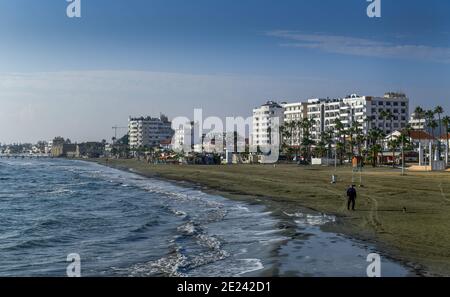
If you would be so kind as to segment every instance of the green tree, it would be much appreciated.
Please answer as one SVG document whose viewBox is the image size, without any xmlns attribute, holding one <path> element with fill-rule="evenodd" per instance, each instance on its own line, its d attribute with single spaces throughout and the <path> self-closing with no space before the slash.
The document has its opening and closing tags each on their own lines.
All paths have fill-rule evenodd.
<svg viewBox="0 0 450 297">
<path fill-rule="evenodd" d="M 449 132 L 450 118 L 449 116 L 445 116 L 442 120 L 442 124 L 443 124 L 445 128 L 445 132 L 446 146 L 448 149 L 449 143 Z"/>
<path fill-rule="evenodd" d="M 383 119 L 383 127 L 382 134 L 383 132 L 383 137 L 381 145 L 381 155 L 382 161 L 384 158 L 384 154 L 383 150 L 384 146 L 384 139 L 387 135 L 385 131 L 386 131 L 386 128 L 387 120 L 389 120 L 392 118 L 392 114 L 388 111 L 384 110 L 380 113 L 380 115 Z M 392 123 L 391 124 L 392 126 Z"/>
<path fill-rule="evenodd" d="M 399 140 L 398 138 L 393 138 L 388 141 L 388 146 L 392 153 L 392 162 L 393 162 L 392 166 L 395 167 L 395 154 L 400 145 Z"/>
<path fill-rule="evenodd" d="M 377 166 L 378 155 L 382 149 L 380 144 L 379 143 L 380 139 L 382 139 L 384 134 L 383 133 L 380 129 L 376 128 L 369 130 L 368 137 L 369 141 L 369 146 L 368 153 L 369 151 L 371 157 L 370 158 L 372 162 L 372 166 L 375 167 Z"/>
<path fill-rule="evenodd" d="M 436 106 L 434 110 L 434 113 L 438 115 L 438 120 L 439 132 L 438 145 L 439 159 L 441 155 L 441 146 L 442 128 L 442 120 L 441 122 L 442 115 L 444 112 L 444 111 L 443 107 L 439 106 Z"/>
<path fill-rule="evenodd" d="M 322 158 L 326 156 L 327 150 L 326 143 L 322 137 L 321 139 L 317 144 L 315 149 L 315 153 L 317 157 Z"/>
<path fill-rule="evenodd" d="M 437 126 L 437 122 L 435 120 L 435 114 L 433 110 L 428 110 L 424 112 L 424 116 L 426 121 L 426 126 L 431 129 L 432 138 L 430 141 L 430 142 L 434 142 L 435 136 L 435 130 Z M 432 151 L 429 152 L 429 157 L 430 163 L 431 165 L 432 155 Z"/>
<path fill-rule="evenodd" d="M 302 120 L 301 124 L 302 130 L 302 134 L 303 134 L 301 143 L 304 148 L 306 155 L 305 155 L 307 160 L 311 160 L 311 147 L 314 143 L 314 142 L 311 138 L 311 129 L 313 125 L 313 120 L 307 119 L 307 118 Z"/>
<path fill-rule="evenodd" d="M 297 135 L 297 140 L 298 146 L 297 151 L 297 155 L 300 155 L 301 147 L 301 142 L 303 135 L 302 136 L 303 128 L 303 120 L 298 120 L 300 121 L 294 121 L 295 131 L 296 129 Z"/>
<path fill-rule="evenodd" d="M 334 133 L 332 129 L 329 129 L 322 133 L 322 140 L 325 144 L 327 148 L 327 157 L 330 158 L 332 151 L 332 146 L 334 142 L 333 140 L 334 138 Z"/>
<path fill-rule="evenodd" d="M 415 116 L 418 120 L 420 124 L 425 115 L 425 112 L 423 108 L 419 106 L 417 106 L 414 111 Z"/>
<path fill-rule="evenodd" d="M 345 127 L 341 120 L 340 119 L 336 119 L 334 120 L 336 135 L 338 139 L 338 140 L 336 144 L 336 151 L 339 155 L 340 163 L 342 166 L 343 162 L 343 158 L 346 153 L 346 138 Z"/>
</svg>

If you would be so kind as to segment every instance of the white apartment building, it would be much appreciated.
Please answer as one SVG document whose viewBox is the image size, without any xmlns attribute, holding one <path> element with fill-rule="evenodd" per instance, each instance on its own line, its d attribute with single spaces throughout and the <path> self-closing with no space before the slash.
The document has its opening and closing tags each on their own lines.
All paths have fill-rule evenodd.
<svg viewBox="0 0 450 297">
<path fill-rule="evenodd" d="M 186 152 L 193 151 L 196 145 L 201 143 L 196 136 L 196 131 L 199 131 L 199 124 L 193 122 L 188 122 L 181 126 L 177 128 L 175 128 L 175 132 L 172 141 L 172 148 L 178 150 L 182 150 Z"/>
<path fill-rule="evenodd" d="M 335 120 L 340 119 L 345 129 L 349 129 L 356 122 L 363 133 L 367 133 L 370 129 L 377 128 L 387 134 L 400 129 L 405 128 L 408 123 L 409 113 L 409 100 L 404 94 L 396 93 L 387 93 L 382 97 L 360 96 L 353 94 L 345 98 L 335 99 L 312 99 L 308 100 L 308 118 L 315 122 L 311 132 L 313 141 L 319 141 L 322 133 L 330 130 L 335 131 Z M 383 112 L 387 112 L 393 116 L 389 118 L 383 117 Z"/>
<path fill-rule="evenodd" d="M 409 123 L 410 124 L 412 129 L 415 130 L 425 130 L 426 126 L 427 126 L 426 121 L 427 120 L 423 117 L 421 118 L 417 117 L 416 113 L 412 113 L 410 118 Z"/>
<path fill-rule="evenodd" d="M 316 142 L 320 141 L 323 132 L 330 130 L 334 130 L 335 120 L 341 117 L 341 109 L 344 105 L 341 99 L 322 99 L 317 98 L 313 99 L 309 99 L 308 102 L 307 112 L 307 116 L 309 120 L 313 121 L 313 125 L 311 129 L 311 136 L 312 140 Z M 346 113 L 346 109 L 342 109 L 342 112 Z"/>
<path fill-rule="evenodd" d="M 438 135 L 442 132 L 445 136 L 445 132 L 449 129 L 447 128 L 442 120 L 440 122 L 436 118 L 437 127 L 433 129 L 433 128 L 429 126 L 428 120 L 423 116 L 419 118 L 414 112 L 409 119 L 409 123 L 412 129 L 415 130 L 422 130 L 432 135 Z"/>
<path fill-rule="evenodd" d="M 51 154 L 52 149 L 53 145 L 53 140 L 51 140 L 47 142 L 45 148 L 45 154 Z"/>
<path fill-rule="evenodd" d="M 252 135 L 251 144 L 254 146 L 266 146 L 272 144 L 270 127 L 272 126 L 273 121 L 274 118 L 278 118 L 279 122 L 276 128 L 278 129 L 283 125 L 284 121 L 284 107 L 276 102 L 272 101 L 268 101 L 267 103 L 253 110 L 253 118 Z"/>
<path fill-rule="evenodd" d="M 298 124 L 304 119 L 307 118 L 307 114 L 308 110 L 307 103 L 303 102 L 295 103 L 283 104 L 282 106 L 284 109 L 284 124 L 291 123 L 295 123 L 298 125 L 289 126 L 289 132 L 293 135 L 287 140 L 287 144 L 291 146 L 300 146 L 302 139 L 302 130 Z"/>
<path fill-rule="evenodd" d="M 166 116 L 162 115 L 161 114 L 160 118 L 144 117 L 134 118 L 130 116 L 128 126 L 129 140 L 129 144 L 131 148 L 147 147 L 152 147 L 159 146 L 163 140 L 164 141 L 171 140 L 173 136 L 174 132 L 171 127 L 171 123 Z"/>
<path fill-rule="evenodd" d="M 300 121 L 307 118 L 313 122 L 311 130 L 311 139 L 316 142 L 320 141 L 323 132 L 331 131 L 335 132 L 335 121 L 339 119 L 346 130 L 350 128 L 356 123 L 361 131 L 365 134 L 371 129 L 377 128 L 384 132 L 386 135 L 392 132 L 406 127 L 409 120 L 409 98 L 404 94 L 390 92 L 381 97 L 350 95 L 344 98 L 332 99 L 328 98 L 324 99 L 317 98 L 298 103 L 280 104 L 270 101 L 260 107 L 253 110 L 253 130 L 251 143 L 255 146 L 270 144 L 270 136 L 267 129 L 270 125 L 270 118 L 276 117 L 280 117 L 280 126 L 293 121 Z M 297 146 L 301 144 L 302 134 L 299 130 L 293 131 L 291 139 L 286 140 L 286 143 L 292 146 Z M 383 117 L 385 112 L 390 114 L 392 117 Z"/>
</svg>

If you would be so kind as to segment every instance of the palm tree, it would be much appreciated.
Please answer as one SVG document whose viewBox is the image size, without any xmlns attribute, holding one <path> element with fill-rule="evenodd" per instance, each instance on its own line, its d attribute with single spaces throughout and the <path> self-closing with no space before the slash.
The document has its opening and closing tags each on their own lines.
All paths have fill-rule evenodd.
<svg viewBox="0 0 450 297">
<path fill-rule="evenodd" d="M 380 152 L 381 148 L 381 147 L 378 143 L 381 138 L 383 137 L 383 133 L 380 129 L 376 128 L 370 130 L 368 136 L 370 144 L 371 143 L 369 151 L 371 155 L 372 162 L 372 166 L 375 167 L 377 166 L 378 153 Z"/>
<path fill-rule="evenodd" d="M 311 138 L 311 129 L 313 125 L 313 120 L 307 119 L 303 119 L 302 124 L 303 133 L 302 142 L 302 146 L 305 148 L 306 154 L 307 159 L 310 159 L 311 155 L 311 145 L 315 144 L 314 143 L 314 142 Z"/>
<path fill-rule="evenodd" d="M 434 109 L 434 113 L 438 115 L 439 134 L 438 142 L 438 145 L 439 159 L 441 155 L 441 145 L 442 129 L 442 125 L 441 116 L 444 112 L 444 111 L 443 107 L 439 106 L 438 106 Z"/>
<path fill-rule="evenodd" d="M 356 144 L 355 137 L 354 137 L 356 133 L 355 130 L 355 126 L 352 126 L 345 131 L 347 131 L 346 134 L 347 134 L 349 138 L 348 142 L 349 150 L 347 153 L 348 162 L 351 163 L 352 159 L 354 155 L 354 148 Z"/>
<path fill-rule="evenodd" d="M 435 130 L 438 126 L 438 124 L 436 120 L 433 120 L 429 122 L 429 126 L 432 130 L 432 140 L 434 143 L 435 139 Z M 432 152 L 430 152 L 430 161 L 432 157 L 432 155 L 431 157 Z"/>
<path fill-rule="evenodd" d="M 358 155 L 362 157 L 363 155 L 363 143 L 366 141 L 367 137 L 366 135 L 362 134 L 362 130 L 361 129 L 357 129 L 356 139 L 356 143 L 358 152 Z"/>
<path fill-rule="evenodd" d="M 390 137 L 392 141 L 393 135 L 392 133 L 394 132 L 393 129 L 393 123 L 394 115 L 392 113 L 388 113 L 388 119 L 390 122 L 390 131 L 391 137 Z"/>
<path fill-rule="evenodd" d="M 366 144 L 366 149 L 368 149 L 368 144 L 369 146 L 368 139 L 369 139 L 368 136 L 369 132 L 372 128 L 372 124 L 375 118 L 375 116 L 371 115 L 373 116 L 367 116 L 364 120 L 364 121 L 366 124 L 365 134 Z"/>
<path fill-rule="evenodd" d="M 364 140 L 364 136 L 358 122 L 353 120 L 351 128 L 349 130 L 351 146 L 351 153 L 353 156 L 354 152 L 354 147 L 356 144 L 358 152 L 358 155 L 361 156 L 361 147 L 362 143 Z"/>
<path fill-rule="evenodd" d="M 354 140 L 355 128 L 355 124 L 353 121 L 352 124 L 350 128 L 348 130 L 349 139 L 350 151 L 348 154 L 349 161 L 351 162 L 351 160 L 354 154 L 354 147 L 355 143 Z"/>
<path fill-rule="evenodd" d="M 290 153 L 288 151 L 288 146 L 285 141 L 291 139 L 292 135 L 289 129 L 289 122 L 288 122 L 281 126 L 280 127 L 280 131 L 281 147 L 281 151 L 286 151 L 286 153 Z"/>
<path fill-rule="evenodd" d="M 343 163 L 343 155 L 345 155 L 345 128 L 343 124 L 340 119 L 336 119 L 334 120 L 336 135 L 339 140 L 336 145 L 336 153 L 338 150 L 339 147 L 340 164 L 342 165 Z"/>
<path fill-rule="evenodd" d="M 317 145 L 315 149 L 315 153 L 317 154 L 317 157 L 324 158 L 327 152 L 327 144 L 325 140 L 326 134 L 324 131 L 321 136 L 321 140 L 317 143 Z"/>
<path fill-rule="evenodd" d="M 297 155 L 300 155 L 301 140 L 303 136 L 302 134 L 303 128 L 302 124 L 303 120 L 299 120 L 294 122 L 295 128 L 297 132 L 297 142 L 298 144 Z"/>
<path fill-rule="evenodd" d="M 424 118 L 425 116 L 427 126 L 429 126 L 430 123 L 435 120 L 435 114 L 433 110 L 428 110 L 424 112 Z"/>
<path fill-rule="evenodd" d="M 447 152 L 448 154 L 449 140 L 449 132 L 450 118 L 449 116 L 445 116 L 442 120 L 442 123 L 445 127 L 446 142 Z M 449 155 L 445 156 L 448 157 L 448 156 Z"/>
<path fill-rule="evenodd" d="M 383 110 L 380 114 L 380 115 L 383 119 L 383 128 L 382 132 L 383 134 L 383 138 L 387 136 L 385 130 L 386 132 L 386 124 L 387 120 L 391 118 L 391 113 L 385 110 Z M 383 151 L 384 145 L 384 139 L 382 140 L 381 149 L 381 155 L 382 161 L 383 163 L 384 155 Z M 392 126 L 392 123 L 391 124 Z"/>
<path fill-rule="evenodd" d="M 413 150 L 412 144 L 411 141 L 411 127 L 412 126 L 408 125 L 402 130 L 401 134 L 398 139 L 399 144 L 403 145 L 402 146 L 402 152 L 404 152 L 406 150 L 411 151 L 409 150 Z M 404 153 L 402 155 L 402 167 L 404 163 L 405 165 Z"/>
<path fill-rule="evenodd" d="M 398 137 L 397 139 L 393 139 L 389 140 L 388 145 L 392 152 L 392 162 L 393 162 L 392 166 L 395 167 L 395 154 L 400 144 L 399 141 Z"/>
<path fill-rule="evenodd" d="M 325 143 L 327 147 L 327 157 L 330 158 L 330 155 L 333 142 L 334 134 L 333 130 L 331 129 L 329 129 L 322 133 L 322 139 Z"/>
<path fill-rule="evenodd" d="M 293 146 L 293 138 L 294 140 L 293 134 L 294 136 L 295 123 L 294 121 L 289 121 L 284 124 L 285 128 L 285 137 L 290 140 L 290 145 Z"/>
<path fill-rule="evenodd" d="M 435 128 L 437 127 L 437 123 L 435 120 L 435 114 L 433 110 L 427 110 L 424 114 L 426 121 L 426 126 L 427 126 L 431 129 L 432 135 L 433 136 L 431 140 L 430 138 L 430 142 L 434 142 Z M 432 151 L 430 151 L 429 154 L 429 161 L 431 165 L 432 157 Z"/>
<path fill-rule="evenodd" d="M 424 109 L 422 107 L 418 106 L 417 106 L 414 111 L 414 113 L 419 122 L 420 125 L 422 118 L 423 120 L 424 114 Z"/>
</svg>

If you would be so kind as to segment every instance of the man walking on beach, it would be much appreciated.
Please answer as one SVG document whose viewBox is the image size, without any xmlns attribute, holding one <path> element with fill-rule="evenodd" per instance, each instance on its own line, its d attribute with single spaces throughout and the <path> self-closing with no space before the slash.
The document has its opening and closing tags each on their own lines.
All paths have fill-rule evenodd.
<svg viewBox="0 0 450 297">
<path fill-rule="evenodd" d="M 352 205 L 352 209 L 353 211 L 355 210 L 355 206 L 357 194 L 355 187 L 355 185 L 352 185 L 349 189 L 348 187 L 347 194 L 348 199 L 348 203 L 347 206 L 349 211 L 350 209 L 350 205 Z"/>
</svg>

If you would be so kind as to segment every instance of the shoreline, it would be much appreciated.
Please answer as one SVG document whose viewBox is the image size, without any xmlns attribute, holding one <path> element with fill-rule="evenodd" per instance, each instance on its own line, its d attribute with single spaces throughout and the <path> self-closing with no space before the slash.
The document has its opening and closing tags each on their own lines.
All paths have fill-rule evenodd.
<svg viewBox="0 0 450 297">
<path fill-rule="evenodd" d="M 422 265 L 405 258 L 400 255 L 400 251 L 398 251 L 378 239 L 375 235 L 368 232 L 363 233 L 355 232 L 349 223 L 340 215 L 336 213 L 330 213 L 288 201 L 280 201 L 269 196 L 253 195 L 241 192 L 231 191 L 215 188 L 198 181 L 197 182 L 171 178 L 153 171 L 147 171 L 143 172 L 133 166 L 118 164 L 112 164 L 100 159 L 85 159 L 84 161 L 92 162 L 97 164 L 140 175 L 147 178 L 151 178 L 171 182 L 179 186 L 197 189 L 209 194 L 221 196 L 233 200 L 253 204 L 263 205 L 271 212 L 273 216 L 279 219 L 286 219 L 286 210 L 291 210 L 293 206 L 299 212 L 306 214 L 315 214 L 330 215 L 336 218 L 334 222 L 321 225 L 320 229 L 325 232 L 334 233 L 368 246 L 372 246 L 384 258 L 393 261 L 401 265 L 411 273 L 411 276 L 421 277 L 426 276 L 437 276 L 439 275 L 425 269 Z M 156 165 L 160 167 L 166 165 Z"/>
</svg>

